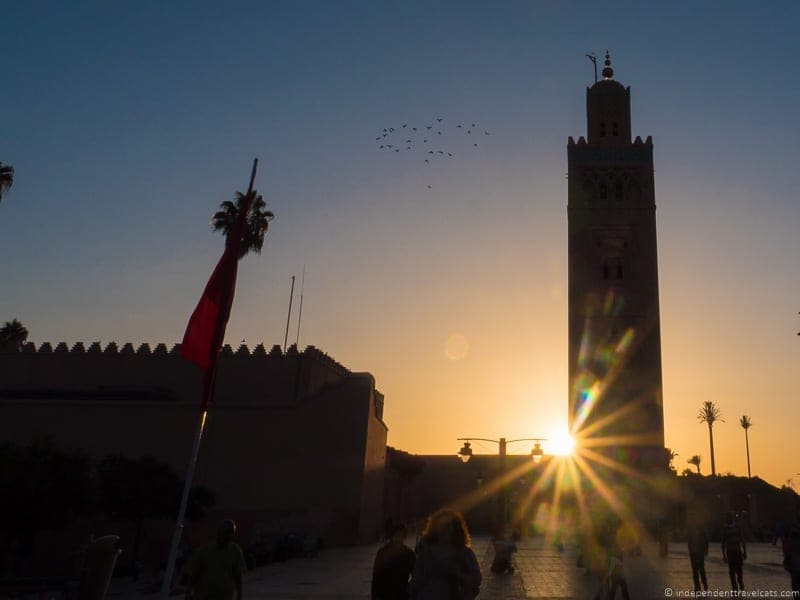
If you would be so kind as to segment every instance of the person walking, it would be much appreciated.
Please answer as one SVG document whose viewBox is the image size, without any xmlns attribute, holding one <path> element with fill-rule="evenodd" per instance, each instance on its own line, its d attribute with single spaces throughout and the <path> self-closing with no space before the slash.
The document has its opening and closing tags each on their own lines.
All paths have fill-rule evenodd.
<svg viewBox="0 0 800 600">
<path fill-rule="evenodd" d="M 746 545 L 740 529 L 736 521 L 734 513 L 730 512 L 726 516 L 725 525 L 722 532 L 722 549 L 723 559 L 728 565 L 731 587 L 733 591 L 744 590 L 743 573 L 743 561 L 747 558 Z"/>
<path fill-rule="evenodd" d="M 232 600 L 235 591 L 237 600 L 242 600 L 242 576 L 246 568 L 242 548 L 232 541 L 236 531 L 236 523 L 230 519 L 225 519 L 218 529 L 216 540 L 196 550 L 187 566 L 188 582 L 186 593 L 187 600 Z"/>
<path fill-rule="evenodd" d="M 704 529 L 700 525 L 696 524 L 690 528 L 688 539 L 688 548 L 693 581 L 695 591 L 701 591 L 701 583 L 704 591 L 708 591 L 708 585 L 704 562 L 705 558 L 708 554 L 709 546 L 708 538 Z"/>
<path fill-rule="evenodd" d="M 431 515 L 419 543 L 411 583 L 411 599 L 416 600 L 472 600 L 478 596 L 482 579 L 480 567 L 474 553 L 470 547 L 470 535 L 466 524 L 461 514 L 451 509 L 442 509 Z"/>
<path fill-rule="evenodd" d="M 409 600 L 409 579 L 415 563 L 415 553 L 404 544 L 407 532 L 406 527 L 400 524 L 392 524 L 387 532 L 389 539 L 378 551 L 374 560 L 371 593 L 372 600 Z"/>
<path fill-rule="evenodd" d="M 795 520 L 786 528 L 782 540 L 784 559 L 783 564 L 785 569 L 789 572 L 791 580 L 791 589 L 795 592 L 800 592 L 800 505 L 797 506 Z"/>
</svg>

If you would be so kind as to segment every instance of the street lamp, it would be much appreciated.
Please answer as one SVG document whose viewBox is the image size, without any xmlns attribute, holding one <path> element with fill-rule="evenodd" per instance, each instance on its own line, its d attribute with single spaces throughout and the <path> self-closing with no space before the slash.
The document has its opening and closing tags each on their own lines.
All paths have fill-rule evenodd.
<svg viewBox="0 0 800 600">
<path fill-rule="evenodd" d="M 464 463 L 469 462 L 473 455 L 473 451 L 471 447 L 471 441 L 481 441 L 494 443 L 498 444 L 498 453 L 501 460 L 501 466 L 504 465 L 507 447 L 507 444 L 524 441 L 533 441 L 534 445 L 530 454 L 531 458 L 535 464 L 540 463 L 544 455 L 544 451 L 540 443 L 547 440 L 547 438 L 522 438 L 511 440 L 507 440 L 503 436 L 498 440 L 473 437 L 469 438 L 457 438 L 457 441 L 464 441 L 464 445 L 457 453 L 458 458 Z"/>
<path fill-rule="evenodd" d="M 547 438 L 523 438 L 511 440 L 502 437 L 498 440 L 473 437 L 468 438 L 457 438 L 457 441 L 463 441 L 464 445 L 457 453 L 458 458 L 465 464 L 470 461 L 473 455 L 471 445 L 471 441 L 483 441 L 498 444 L 499 470 L 501 477 L 506 471 L 506 466 L 507 444 L 512 443 L 526 441 L 530 441 L 534 442 L 534 446 L 530 454 L 531 458 L 536 465 L 540 462 L 544 454 L 541 444 Z M 505 485 L 500 486 L 499 502 L 500 520 L 504 525 L 506 521 L 506 506 L 507 502 Z"/>
<path fill-rule="evenodd" d="M 537 464 L 541 462 L 544 452 L 541 446 L 540 441 L 536 441 L 532 450 L 531 451 L 531 457 L 534 463 Z"/>
<path fill-rule="evenodd" d="M 464 445 L 459 451 L 457 455 L 463 463 L 467 463 L 472 457 L 473 451 L 472 453 L 471 445 L 469 441 L 465 441 Z"/>
</svg>

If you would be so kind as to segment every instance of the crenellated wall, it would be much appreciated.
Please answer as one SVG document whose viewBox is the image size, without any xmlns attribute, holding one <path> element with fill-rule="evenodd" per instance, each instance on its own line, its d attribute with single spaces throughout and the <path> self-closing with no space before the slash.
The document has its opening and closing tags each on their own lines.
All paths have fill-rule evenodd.
<svg viewBox="0 0 800 600">
<path fill-rule="evenodd" d="M 383 517 L 383 482 L 387 428 L 382 419 L 383 398 L 369 373 L 354 373 L 311 345 L 302 352 L 293 347 L 284 354 L 277 345 L 268 352 L 261 344 L 252 349 L 241 345 L 236 351 L 225 345 L 219 357 L 214 405 L 210 411 L 197 468 L 196 481 L 213 489 L 218 496 L 214 519 L 224 514 L 241 521 L 243 541 L 256 530 L 276 531 L 280 529 L 320 533 L 330 543 L 373 541 L 379 533 Z M 152 455 L 173 465 L 180 473 L 184 473 L 198 416 L 202 389 L 200 369 L 179 356 L 180 345 L 153 344 L 79 343 L 72 345 L 47 343 L 23 345 L 22 351 L 0 352 L 0 440 L 23 444 L 48 435 L 64 448 L 81 448 L 97 459 L 114 452 L 133 457 Z"/>
</svg>

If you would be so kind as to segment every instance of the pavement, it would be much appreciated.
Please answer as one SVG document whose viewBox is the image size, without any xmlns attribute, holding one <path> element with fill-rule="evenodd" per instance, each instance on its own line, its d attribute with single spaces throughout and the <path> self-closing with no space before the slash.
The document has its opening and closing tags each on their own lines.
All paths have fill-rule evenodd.
<svg viewBox="0 0 800 600">
<path fill-rule="evenodd" d="M 372 565 L 378 544 L 363 546 L 327 549 L 315 558 L 296 559 L 255 569 L 246 574 L 244 582 L 244 600 L 369 600 Z M 592 599 L 599 588 L 597 581 L 576 566 L 577 549 L 566 545 L 562 551 L 540 538 L 520 542 L 515 559 L 516 571 L 510 575 L 493 575 L 489 569 L 493 555 L 489 538 L 478 537 L 473 539 L 473 548 L 479 560 L 484 577 L 479 600 L 530 600 Z M 656 545 L 644 546 L 642 555 L 625 559 L 624 569 L 632 600 L 642 600 L 692 597 L 693 586 L 686 544 L 671 544 L 667 558 L 658 557 Z M 781 567 L 782 557 L 780 548 L 767 544 L 748 544 L 748 556 L 744 568 L 744 583 L 750 595 L 741 597 L 791 597 L 788 573 Z M 705 562 L 711 598 L 737 597 L 725 594 L 730 588 L 727 566 L 722 560 L 719 544 L 714 544 Z M 108 600 L 126 600 L 130 598 L 156 598 L 158 594 L 146 593 L 121 580 L 115 580 L 107 596 Z"/>
</svg>

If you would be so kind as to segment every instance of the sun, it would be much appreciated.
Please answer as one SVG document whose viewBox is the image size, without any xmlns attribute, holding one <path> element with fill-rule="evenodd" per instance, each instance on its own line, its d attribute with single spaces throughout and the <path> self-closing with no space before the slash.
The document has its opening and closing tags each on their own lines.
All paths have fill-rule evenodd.
<svg viewBox="0 0 800 600">
<path fill-rule="evenodd" d="M 551 454 L 559 456 L 569 456 L 573 454 L 575 447 L 575 439 L 564 429 L 560 429 L 551 435 L 548 439 L 548 448 Z"/>
</svg>

